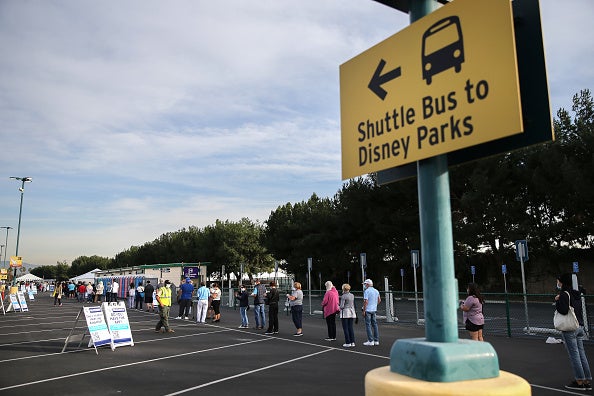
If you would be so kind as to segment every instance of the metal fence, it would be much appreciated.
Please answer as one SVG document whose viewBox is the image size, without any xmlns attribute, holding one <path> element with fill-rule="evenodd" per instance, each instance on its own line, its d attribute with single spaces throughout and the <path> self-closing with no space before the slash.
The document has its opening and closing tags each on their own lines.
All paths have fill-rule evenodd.
<svg viewBox="0 0 594 396">
<path fill-rule="evenodd" d="M 555 294 L 526 294 L 526 301 L 523 293 L 483 293 L 486 300 L 483 309 L 485 320 L 485 327 L 483 331 L 485 335 L 499 335 L 511 337 L 538 337 L 549 336 L 559 338 L 561 333 L 553 328 L 553 316 L 555 309 L 554 299 Z M 393 292 L 380 291 L 382 302 L 378 308 L 378 319 L 386 323 L 394 323 L 413 326 L 424 326 L 423 292 Z M 303 314 L 322 315 L 321 302 L 326 290 L 303 290 L 304 294 L 303 305 Z M 583 295 L 582 300 L 586 330 L 589 336 L 594 326 L 594 307 L 590 308 L 594 301 L 594 295 Z M 233 298 L 229 298 L 230 290 L 225 288 L 223 297 L 224 305 L 234 307 L 235 303 Z M 352 291 L 358 308 L 362 307 L 363 291 Z M 458 322 L 460 331 L 465 331 L 462 319 L 462 312 L 458 310 Z M 459 294 L 459 300 L 465 299 L 466 294 Z M 286 290 L 281 290 L 281 301 L 285 294 Z M 235 290 L 231 288 L 231 297 Z"/>
</svg>

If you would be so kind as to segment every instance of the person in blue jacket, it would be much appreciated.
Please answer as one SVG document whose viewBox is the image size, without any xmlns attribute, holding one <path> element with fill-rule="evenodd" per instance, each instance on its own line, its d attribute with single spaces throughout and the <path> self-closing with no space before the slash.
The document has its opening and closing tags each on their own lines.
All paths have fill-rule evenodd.
<svg viewBox="0 0 594 396">
<path fill-rule="evenodd" d="M 194 286 L 191 279 L 189 277 L 185 279 L 185 283 L 181 284 L 179 290 L 180 295 L 179 304 L 179 311 L 178 315 L 175 319 L 189 319 L 189 313 L 191 305 L 193 290 L 194 292 Z"/>
</svg>

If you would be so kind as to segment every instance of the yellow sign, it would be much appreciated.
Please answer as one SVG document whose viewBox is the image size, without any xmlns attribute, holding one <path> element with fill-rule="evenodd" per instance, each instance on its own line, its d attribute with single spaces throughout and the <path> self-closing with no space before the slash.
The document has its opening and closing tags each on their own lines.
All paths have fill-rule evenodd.
<svg viewBox="0 0 594 396">
<path fill-rule="evenodd" d="M 0 274 L 7 274 L 7 269 L 5 268 L 1 268 L 0 270 Z"/>
<path fill-rule="evenodd" d="M 342 158 L 342 177 L 345 179 L 405 164 L 523 132 L 511 3 L 509 0 L 456 0 L 435 11 L 340 66 Z"/>
<path fill-rule="evenodd" d="M 22 257 L 20 256 L 11 256 L 10 259 L 10 266 L 11 268 L 22 267 Z"/>
<path fill-rule="evenodd" d="M 0 276 L 0 280 L 6 280 L 8 276 L 9 275 L 3 274 L 1 275 Z"/>
</svg>

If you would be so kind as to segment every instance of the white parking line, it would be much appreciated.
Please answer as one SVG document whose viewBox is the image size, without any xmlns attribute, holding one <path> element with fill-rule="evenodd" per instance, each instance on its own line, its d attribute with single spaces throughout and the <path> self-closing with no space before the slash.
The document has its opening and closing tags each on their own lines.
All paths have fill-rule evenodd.
<svg viewBox="0 0 594 396">
<path fill-rule="evenodd" d="M 165 396 L 170 396 L 179 395 L 187 392 L 206 387 L 212 385 L 230 380 L 262 371 L 270 369 L 276 367 L 294 362 L 300 360 L 308 358 L 324 353 L 325 353 L 335 349 L 330 348 L 324 350 L 307 355 L 274 364 L 245 372 L 206 383 L 180 391 L 168 394 Z"/>
<path fill-rule="evenodd" d="M 125 367 L 136 366 L 159 361 L 172 359 L 184 356 L 188 356 L 200 353 L 207 352 L 229 348 L 266 341 L 269 339 L 259 339 L 257 340 L 210 348 L 197 351 L 189 352 L 161 357 L 159 358 L 149 359 L 137 362 L 108 367 L 60 376 L 56 377 L 48 378 L 41 380 L 24 383 L 0 388 L 0 392 L 7 390 L 25 387 L 31 385 L 39 384 L 48 382 L 57 381 L 69 378 L 81 376 L 95 373 L 117 369 Z"/>
</svg>

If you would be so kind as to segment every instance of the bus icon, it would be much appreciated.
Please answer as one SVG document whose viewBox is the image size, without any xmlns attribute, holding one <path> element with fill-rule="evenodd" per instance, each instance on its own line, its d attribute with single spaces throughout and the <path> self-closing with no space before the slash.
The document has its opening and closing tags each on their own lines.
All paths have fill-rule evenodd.
<svg viewBox="0 0 594 396">
<path fill-rule="evenodd" d="M 461 66 L 464 61 L 463 37 L 459 18 L 455 15 L 441 19 L 424 32 L 422 39 L 422 57 L 423 79 L 426 80 L 427 85 L 431 84 L 433 76 L 443 71 L 453 68 L 457 74 L 461 70 Z"/>
</svg>

